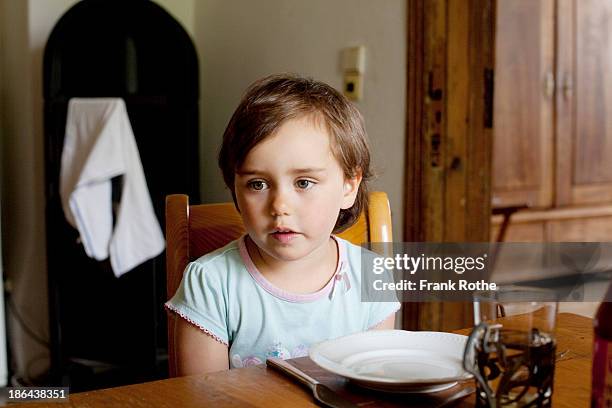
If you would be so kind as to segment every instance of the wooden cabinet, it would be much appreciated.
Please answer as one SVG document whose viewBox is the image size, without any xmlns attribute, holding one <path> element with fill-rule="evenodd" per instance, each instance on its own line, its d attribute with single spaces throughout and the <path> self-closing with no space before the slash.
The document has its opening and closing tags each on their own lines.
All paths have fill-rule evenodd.
<svg viewBox="0 0 612 408">
<path fill-rule="evenodd" d="M 559 40 L 558 49 L 565 48 L 560 54 L 557 71 L 558 82 L 556 100 L 559 111 L 557 138 L 559 149 L 557 163 L 557 205 L 580 205 L 612 202 L 612 2 L 608 0 L 565 0 L 560 2 L 559 13 L 563 20 L 557 31 Z"/>
<path fill-rule="evenodd" d="M 515 215 L 504 240 L 539 241 L 581 241 L 612 240 L 612 217 L 605 215 L 612 207 L 612 0 L 513 0 L 497 2 L 494 108 L 493 179 L 492 200 L 495 207 L 526 204 L 533 208 Z M 499 227 L 499 217 L 493 217 L 492 237 Z"/>
<path fill-rule="evenodd" d="M 495 79 L 494 96 L 493 189 L 493 206 L 502 206 L 520 204 L 542 207 L 549 207 L 552 203 L 553 152 L 554 46 L 554 18 L 553 1 L 512 0 L 497 2 Z"/>
</svg>

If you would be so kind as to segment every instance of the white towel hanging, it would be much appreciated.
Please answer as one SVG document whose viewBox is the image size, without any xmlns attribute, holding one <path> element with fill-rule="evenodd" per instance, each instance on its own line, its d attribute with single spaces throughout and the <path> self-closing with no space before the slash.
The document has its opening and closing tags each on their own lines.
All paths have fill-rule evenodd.
<svg viewBox="0 0 612 408">
<path fill-rule="evenodd" d="M 100 261 L 110 257 L 112 268 L 117 278 L 143 262 L 160 254 L 165 246 L 164 238 L 153 209 L 137 147 L 127 114 L 124 100 L 117 98 L 72 98 L 69 102 L 60 176 L 60 196 L 67 221 L 78 230 L 86 253 L 90 257 Z M 112 223 L 111 178 L 123 175 L 123 186 L 114 231 Z"/>
</svg>

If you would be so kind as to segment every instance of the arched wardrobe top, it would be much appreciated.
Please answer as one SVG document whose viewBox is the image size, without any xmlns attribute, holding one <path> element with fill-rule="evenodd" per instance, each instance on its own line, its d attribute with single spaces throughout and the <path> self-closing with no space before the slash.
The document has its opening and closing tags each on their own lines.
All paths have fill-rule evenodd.
<svg viewBox="0 0 612 408">
<path fill-rule="evenodd" d="M 84 0 L 77 3 L 62 16 L 51 33 L 44 53 L 44 97 L 46 101 L 65 101 L 72 97 L 97 97 L 112 96 L 127 99 L 160 99 L 161 103 L 190 103 L 199 98 L 198 64 L 196 51 L 188 34 L 181 25 L 160 6 L 149 0 Z"/>
</svg>

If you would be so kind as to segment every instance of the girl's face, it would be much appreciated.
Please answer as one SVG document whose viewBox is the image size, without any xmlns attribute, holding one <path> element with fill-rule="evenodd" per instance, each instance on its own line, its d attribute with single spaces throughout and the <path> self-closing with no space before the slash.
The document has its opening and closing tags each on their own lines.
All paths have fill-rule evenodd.
<svg viewBox="0 0 612 408">
<path fill-rule="evenodd" d="M 309 115 L 287 121 L 273 134 L 252 148 L 236 174 L 234 187 L 237 201 L 247 233 L 263 254 L 281 261 L 290 261 L 320 255 L 328 246 L 329 238 L 341 209 L 350 208 L 354 203 L 362 175 L 349 180 L 345 179 L 342 169 L 331 150 L 329 134 L 324 125 Z"/>
</svg>

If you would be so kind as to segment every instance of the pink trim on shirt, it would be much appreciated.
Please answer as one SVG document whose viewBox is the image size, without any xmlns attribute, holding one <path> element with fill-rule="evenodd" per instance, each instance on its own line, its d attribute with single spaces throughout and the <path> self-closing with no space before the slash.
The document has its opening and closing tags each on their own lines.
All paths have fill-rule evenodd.
<svg viewBox="0 0 612 408">
<path fill-rule="evenodd" d="M 167 303 L 164 305 L 167 310 L 176 314 L 211 337 L 218 342 L 224 345 L 229 347 L 229 343 L 224 341 L 218 336 L 213 333 L 212 332 L 196 322 L 178 309 L 174 305 Z"/>
<path fill-rule="evenodd" d="M 348 268 L 348 263 L 346 260 L 346 249 L 343 243 L 333 236 L 332 237 L 336 243 L 338 251 L 338 263 L 334 274 L 325 286 L 316 292 L 304 294 L 300 293 L 294 293 L 286 291 L 274 285 L 262 275 L 253 262 L 247 250 L 245 241 L 246 235 L 244 235 L 238 241 L 239 252 L 248 272 L 257 283 L 266 291 L 276 297 L 290 302 L 299 303 L 311 302 L 317 300 L 330 293 L 336 284 L 337 276 L 348 273 L 342 269 Z"/>
</svg>

